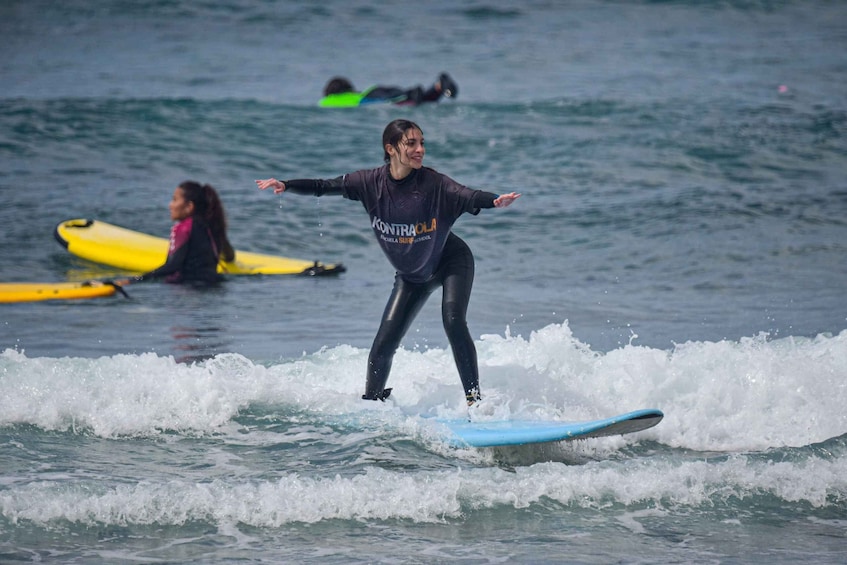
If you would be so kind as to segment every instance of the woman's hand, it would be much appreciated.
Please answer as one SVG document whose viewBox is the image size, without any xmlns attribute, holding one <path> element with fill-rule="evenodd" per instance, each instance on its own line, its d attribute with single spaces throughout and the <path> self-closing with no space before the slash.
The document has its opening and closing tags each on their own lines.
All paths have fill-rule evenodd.
<svg viewBox="0 0 847 565">
<path fill-rule="evenodd" d="M 274 194 L 280 194 L 284 192 L 286 188 L 283 182 L 273 178 L 268 179 L 255 181 L 259 189 L 264 190 L 272 187 L 274 191 Z"/>
<path fill-rule="evenodd" d="M 522 195 L 519 193 L 512 192 L 507 194 L 503 194 L 494 200 L 495 207 L 500 208 L 504 208 L 510 205 Z"/>
</svg>

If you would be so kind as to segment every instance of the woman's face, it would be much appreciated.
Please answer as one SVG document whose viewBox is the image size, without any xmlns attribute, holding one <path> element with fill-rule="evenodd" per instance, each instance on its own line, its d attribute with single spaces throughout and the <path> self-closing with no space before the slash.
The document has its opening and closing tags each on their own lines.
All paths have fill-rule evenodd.
<svg viewBox="0 0 847 565">
<path fill-rule="evenodd" d="M 180 221 L 191 216 L 194 210 L 194 206 L 193 202 L 186 200 L 183 188 L 177 187 L 174 192 L 169 205 L 170 214 L 173 221 Z"/>
<path fill-rule="evenodd" d="M 392 161 L 404 167 L 408 167 L 412 169 L 420 169 L 425 153 L 425 149 L 423 135 L 421 131 L 415 128 L 412 128 L 406 131 L 396 147 L 390 146 L 390 149 L 387 148 Z"/>
</svg>

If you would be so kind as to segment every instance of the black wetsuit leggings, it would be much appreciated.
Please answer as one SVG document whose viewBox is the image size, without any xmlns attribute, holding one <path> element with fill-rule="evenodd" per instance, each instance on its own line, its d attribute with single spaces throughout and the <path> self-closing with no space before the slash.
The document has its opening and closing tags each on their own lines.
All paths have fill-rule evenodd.
<svg viewBox="0 0 847 565">
<path fill-rule="evenodd" d="M 476 350 L 466 323 L 466 314 L 472 288 L 474 273 L 474 260 L 470 248 L 457 236 L 450 234 L 446 243 L 442 258 L 431 280 L 424 283 L 406 282 L 399 273 L 395 278 L 394 288 L 386 306 L 381 323 L 369 355 L 366 392 L 363 398 L 370 399 L 382 398 L 384 388 L 388 378 L 395 352 L 414 319 L 431 293 L 439 286 L 443 288 L 442 309 L 443 323 L 468 401 L 479 399 L 478 368 Z"/>
</svg>

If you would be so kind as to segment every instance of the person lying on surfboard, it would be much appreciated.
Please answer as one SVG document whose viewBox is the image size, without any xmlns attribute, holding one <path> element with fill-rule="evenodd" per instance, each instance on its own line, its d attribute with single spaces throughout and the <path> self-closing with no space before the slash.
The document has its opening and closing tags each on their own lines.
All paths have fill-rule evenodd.
<svg viewBox="0 0 847 565">
<path fill-rule="evenodd" d="M 217 273 L 217 265 L 221 258 L 228 262 L 234 260 L 235 254 L 226 234 L 226 220 L 223 205 L 215 189 L 207 184 L 202 185 L 193 181 L 185 181 L 175 188 L 169 207 L 171 218 L 175 223 L 171 229 L 169 248 L 166 262 L 160 267 L 147 273 L 128 279 L 131 283 L 163 278 L 170 283 L 194 282 L 203 283 L 212 283 L 221 280 L 221 276 Z"/>
<path fill-rule="evenodd" d="M 323 92 L 324 97 L 319 101 L 319 105 L 325 107 L 352 107 L 376 103 L 390 103 L 398 105 L 416 105 L 429 102 L 437 102 L 442 98 L 456 97 L 458 93 L 458 86 L 447 73 L 441 73 L 436 81 L 426 91 L 420 86 L 406 89 L 394 86 L 373 86 L 361 92 L 356 91 L 351 82 L 343 77 L 334 77 L 326 85 Z"/>
<path fill-rule="evenodd" d="M 422 129 L 412 121 L 400 119 L 387 124 L 382 137 L 385 165 L 374 169 L 357 171 L 332 179 L 307 179 L 280 181 L 274 178 L 256 181 L 259 189 L 273 188 L 275 194 L 289 192 L 318 196 L 333 194 L 361 202 L 370 215 L 372 228 L 381 248 L 396 271 L 395 282 L 369 355 L 364 400 L 385 400 L 392 390 L 385 387 L 396 349 L 429 295 L 438 287 L 442 287 L 442 319 L 469 405 L 480 399 L 477 354 L 465 319 L 474 276 L 474 258 L 468 245 L 451 231 L 453 224 L 465 211 L 475 215 L 483 208 L 505 208 L 521 196 L 515 192 L 499 195 L 480 190 L 473 190 L 422 164 L 425 153 Z"/>
</svg>

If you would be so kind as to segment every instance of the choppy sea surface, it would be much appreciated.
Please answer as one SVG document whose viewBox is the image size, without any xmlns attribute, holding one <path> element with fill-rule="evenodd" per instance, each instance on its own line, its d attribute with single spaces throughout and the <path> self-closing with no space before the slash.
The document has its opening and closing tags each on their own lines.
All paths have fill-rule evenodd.
<svg viewBox="0 0 847 565">
<path fill-rule="evenodd" d="M 397 4 L 360 0 L 314 2 L 225 0 L 143 2 L 8 0 L 0 5 L 0 281 L 65 281 L 117 274 L 71 256 L 52 238 L 55 225 L 69 218 L 94 218 L 165 237 L 170 226 L 167 205 L 174 187 L 186 178 L 214 184 L 223 198 L 235 248 L 345 264 L 348 271 L 337 277 L 241 277 L 207 291 L 162 284 L 132 285 L 126 298 L 0 305 L 0 563 L 541 563 L 842 563 L 847 552 L 847 122 L 847 7 L 836 1 L 443 1 Z M 579 420 L 656 407 L 667 415 L 656 428 L 621 437 L 499 449 L 451 448 L 437 419 L 465 416 L 461 387 L 440 322 L 439 295 L 433 296 L 404 341 L 389 381 L 395 392 L 387 403 L 361 402 L 368 350 L 394 279 L 359 204 L 338 198 L 278 197 L 255 190 L 254 178 L 328 177 L 381 164 L 380 131 L 397 116 L 420 123 L 428 146 L 426 164 L 474 188 L 524 194 L 513 207 L 461 218 L 454 229 L 474 250 L 478 268 L 468 321 L 478 349 L 486 417 Z M 326 79 L 341 73 L 357 84 L 428 85 L 444 70 L 459 84 L 459 97 L 437 105 L 330 110 L 315 106 Z"/>
</svg>

